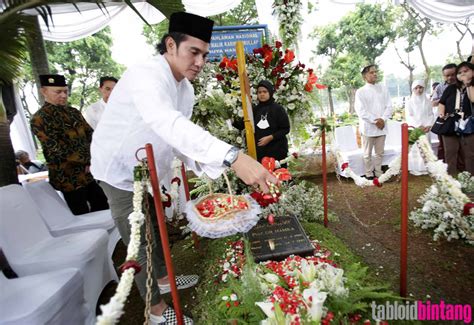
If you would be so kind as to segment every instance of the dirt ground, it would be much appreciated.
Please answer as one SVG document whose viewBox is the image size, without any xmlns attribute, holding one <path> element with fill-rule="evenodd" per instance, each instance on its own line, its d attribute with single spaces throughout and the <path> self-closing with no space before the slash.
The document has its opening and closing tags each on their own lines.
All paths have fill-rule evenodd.
<svg viewBox="0 0 474 325">
<path fill-rule="evenodd" d="M 400 182 L 396 180 L 385 184 L 381 187 L 359 188 L 350 180 L 345 179 L 339 180 L 333 173 L 328 176 L 329 209 L 339 217 L 340 221 L 329 224 L 329 229 L 341 239 L 351 249 L 386 282 L 390 283 L 394 292 L 399 292 L 400 242 Z M 448 242 L 444 240 L 433 242 L 431 231 L 414 228 L 409 220 L 408 253 L 408 292 L 411 298 L 423 300 L 429 299 L 436 303 L 443 299 L 446 303 L 467 304 L 474 305 L 474 247 L 466 245 L 461 241 Z M 180 259 L 174 261 L 178 274 L 203 274 L 201 259 L 206 258 L 193 250 L 189 240 L 178 242 L 173 248 L 174 253 L 179 251 Z M 125 324 L 142 324 L 144 305 L 134 285 L 120 323 Z M 417 201 L 426 188 L 432 184 L 431 178 L 427 176 L 409 176 L 409 210 L 420 205 Z M 181 302 L 186 314 L 190 314 L 192 307 L 197 299 L 194 287 L 180 292 Z M 120 265 L 126 256 L 126 248 L 120 243 L 114 255 L 115 265 Z M 103 293 L 101 303 L 106 303 L 115 290 L 115 285 L 110 285 Z M 309 179 L 320 187 L 323 179 L 319 176 Z M 205 252 L 206 239 L 201 244 Z M 170 303 L 170 294 L 164 297 Z"/>
<path fill-rule="evenodd" d="M 359 188 L 352 181 L 342 178 L 340 182 L 333 173 L 328 176 L 328 192 L 330 196 L 329 209 L 337 214 L 341 221 L 329 225 L 330 230 L 340 238 L 356 253 L 361 256 L 366 264 L 376 270 L 379 276 L 391 284 L 394 291 L 399 293 L 400 247 L 400 204 L 401 183 L 397 180 L 385 184 L 381 187 Z M 432 231 L 413 227 L 409 220 L 408 241 L 408 254 L 407 291 L 411 297 L 422 300 L 429 299 L 433 302 L 438 302 L 442 300 L 449 303 L 474 304 L 474 248 L 460 241 L 447 242 L 446 240 L 432 241 Z M 416 201 L 433 182 L 429 176 L 409 176 L 409 211 L 421 205 Z M 322 185 L 322 177 L 310 179 L 318 185 Z"/>
</svg>

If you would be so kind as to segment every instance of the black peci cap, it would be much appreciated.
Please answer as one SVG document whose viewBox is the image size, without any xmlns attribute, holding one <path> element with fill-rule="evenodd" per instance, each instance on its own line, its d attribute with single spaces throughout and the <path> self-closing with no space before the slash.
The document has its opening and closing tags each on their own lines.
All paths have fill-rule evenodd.
<svg viewBox="0 0 474 325">
<path fill-rule="evenodd" d="M 200 39 L 206 43 L 210 43 L 213 29 L 214 21 L 207 18 L 192 14 L 184 12 L 176 12 L 171 15 L 170 20 L 169 29 L 169 33 L 176 32 L 182 33 Z"/>
<path fill-rule="evenodd" d="M 65 77 L 62 75 L 46 74 L 48 75 L 39 75 L 40 81 L 40 83 L 42 87 L 47 86 L 51 86 L 62 87 L 67 86 L 66 83 Z"/>
</svg>

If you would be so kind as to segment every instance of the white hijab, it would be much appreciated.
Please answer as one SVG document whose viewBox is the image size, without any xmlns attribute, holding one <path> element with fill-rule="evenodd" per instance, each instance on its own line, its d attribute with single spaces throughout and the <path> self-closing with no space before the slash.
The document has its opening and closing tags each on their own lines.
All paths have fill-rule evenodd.
<svg viewBox="0 0 474 325">
<path fill-rule="evenodd" d="M 406 104 L 405 111 L 405 115 L 407 124 L 414 127 L 427 126 L 431 126 L 434 122 L 435 117 L 433 113 L 431 102 L 428 98 L 426 92 L 420 95 L 416 94 L 414 90 L 417 86 L 421 86 L 425 88 L 423 80 L 415 80 L 412 84 L 412 94 L 410 98 Z"/>
</svg>

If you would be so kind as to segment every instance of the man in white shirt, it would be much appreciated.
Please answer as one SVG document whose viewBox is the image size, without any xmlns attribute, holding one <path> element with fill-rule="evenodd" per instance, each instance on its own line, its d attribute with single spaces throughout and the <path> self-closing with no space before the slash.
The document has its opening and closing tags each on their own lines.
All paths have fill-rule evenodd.
<svg viewBox="0 0 474 325">
<path fill-rule="evenodd" d="M 392 113 L 391 103 L 387 88 L 377 83 L 377 65 L 370 65 L 363 68 L 361 73 L 366 83 L 363 87 L 357 90 L 355 97 L 355 110 L 359 117 L 359 127 L 362 139 L 362 144 L 364 152 L 365 178 L 373 179 L 375 172 L 375 177 L 382 176 L 382 162 L 384 151 L 385 138 L 387 133 L 386 121 L 391 117 Z M 372 150 L 374 150 L 374 157 L 372 166 Z"/>
<path fill-rule="evenodd" d="M 99 122 L 104 111 L 110 95 L 116 84 L 118 80 L 115 77 L 105 76 L 100 78 L 99 91 L 102 95 L 102 99 L 94 103 L 86 109 L 85 114 L 84 112 L 84 117 L 88 124 L 95 130 Z"/>
<path fill-rule="evenodd" d="M 154 149 L 157 168 L 161 185 L 168 188 L 173 175 L 172 168 L 172 161 L 176 155 L 198 175 L 205 173 L 213 179 L 219 176 L 230 166 L 247 185 L 258 185 L 264 193 L 269 191 L 268 183 L 276 183 L 277 179 L 255 160 L 228 144 L 214 137 L 208 132 L 190 121 L 194 102 L 194 91 L 190 81 L 194 80 L 204 66 L 208 54 L 213 25 L 212 20 L 184 12 L 171 14 L 168 34 L 163 37 L 158 49 L 161 55 L 128 69 L 123 75 L 113 91 L 102 119 L 94 133 L 91 149 L 92 157 L 91 171 L 102 187 L 108 198 L 113 217 L 126 245 L 129 241 L 130 231 L 127 218 L 133 209 L 133 169 L 137 162 L 135 156 L 136 151 L 147 143 L 152 143 Z M 153 233 L 154 243 L 158 243 L 153 255 L 153 277 L 151 305 L 151 324 L 173 324 L 174 312 L 159 295 L 169 291 L 169 283 L 164 265 L 155 217 L 151 217 L 155 225 Z M 146 272 L 142 271 L 135 277 L 136 283 L 143 298 L 146 293 Z M 176 277 L 178 288 L 185 288 L 196 284 L 197 277 Z M 141 265 L 146 261 L 146 243 L 142 238 L 138 259 Z M 193 323 L 190 318 L 185 317 L 185 324 Z"/>
</svg>

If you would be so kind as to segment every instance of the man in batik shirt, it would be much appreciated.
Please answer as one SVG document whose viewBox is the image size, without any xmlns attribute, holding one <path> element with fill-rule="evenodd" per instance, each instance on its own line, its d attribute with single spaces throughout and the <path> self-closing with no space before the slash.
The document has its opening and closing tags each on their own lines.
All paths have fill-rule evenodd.
<svg viewBox="0 0 474 325">
<path fill-rule="evenodd" d="M 55 189 L 62 192 L 67 203 L 73 214 L 77 215 L 100 210 L 108 209 L 107 199 L 89 171 L 90 161 L 90 147 L 93 130 L 87 123 L 78 110 L 67 105 L 68 95 L 68 89 L 64 76 L 60 75 L 40 75 L 41 92 L 45 99 L 45 104 L 31 117 L 31 126 L 33 132 L 41 142 L 49 173 L 49 181 Z"/>
</svg>

